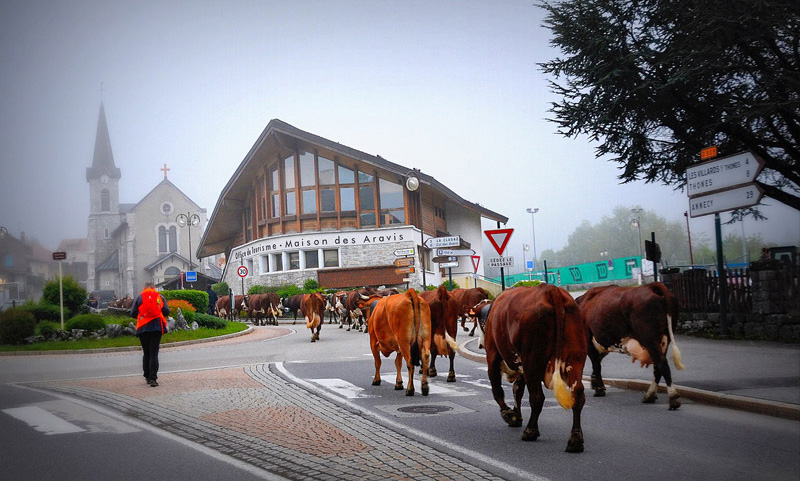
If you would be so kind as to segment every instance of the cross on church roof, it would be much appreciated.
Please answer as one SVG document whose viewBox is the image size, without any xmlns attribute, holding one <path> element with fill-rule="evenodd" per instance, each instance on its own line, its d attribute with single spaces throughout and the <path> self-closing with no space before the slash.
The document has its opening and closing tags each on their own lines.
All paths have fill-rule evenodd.
<svg viewBox="0 0 800 481">
<path fill-rule="evenodd" d="M 172 169 L 167 168 L 167 164 L 165 163 L 163 167 L 164 168 L 158 169 L 164 172 L 164 179 L 167 179 L 167 172 Z"/>
</svg>

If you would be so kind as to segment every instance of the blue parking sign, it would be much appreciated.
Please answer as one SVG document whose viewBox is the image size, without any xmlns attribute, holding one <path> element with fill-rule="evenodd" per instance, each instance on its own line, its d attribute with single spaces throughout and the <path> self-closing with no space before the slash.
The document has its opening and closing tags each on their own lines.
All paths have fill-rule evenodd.
<svg viewBox="0 0 800 481">
<path fill-rule="evenodd" d="M 186 274 L 186 279 L 185 277 L 186 282 L 196 282 L 197 280 L 197 272 L 195 271 L 188 271 L 184 274 Z"/>
</svg>

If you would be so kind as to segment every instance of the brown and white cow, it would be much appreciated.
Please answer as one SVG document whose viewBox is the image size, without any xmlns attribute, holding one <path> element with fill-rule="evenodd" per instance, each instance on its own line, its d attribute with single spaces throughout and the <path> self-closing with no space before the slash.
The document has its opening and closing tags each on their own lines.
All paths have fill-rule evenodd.
<svg viewBox="0 0 800 481">
<path fill-rule="evenodd" d="M 371 287 L 363 287 L 365 288 L 349 291 L 344 302 L 345 315 L 342 322 L 347 322 L 347 331 L 350 331 L 352 326 L 359 331 L 367 332 L 367 317 L 364 313 L 362 307 L 364 300 L 371 296 L 380 296 L 377 290 Z"/>
<path fill-rule="evenodd" d="M 634 363 L 638 359 L 642 368 L 653 364 L 654 378 L 642 402 L 655 403 L 658 384 L 663 376 L 667 386 L 670 410 L 678 409 L 681 404 L 679 394 L 672 384 L 671 373 L 666 354 L 668 347 L 672 343 L 672 359 L 677 369 L 684 369 L 672 330 L 672 322 L 679 317 L 679 301 L 662 283 L 657 282 L 645 285 L 633 287 L 607 286 L 592 288 L 577 299 L 583 320 L 589 345 L 588 354 L 592 364 L 591 385 L 598 397 L 606 395 L 602 377 L 601 360 L 610 352 L 615 351 L 630 354 Z"/>
<path fill-rule="evenodd" d="M 554 392 L 559 404 L 565 409 L 573 409 L 573 422 L 566 452 L 582 452 L 584 448 L 580 418 L 585 399 L 582 374 L 587 353 L 587 343 L 577 304 L 569 293 L 553 285 L 518 287 L 504 291 L 493 302 L 487 319 L 484 345 L 486 352 L 489 378 L 495 400 L 500 408 L 502 418 L 513 428 L 522 425 L 521 402 L 526 385 L 530 395 L 531 416 L 522 436 L 522 440 L 531 441 L 539 437 L 538 421 L 544 402 L 543 384 Z M 502 372 L 513 385 L 515 405 L 512 410 L 505 402 L 502 381 Z"/>
<path fill-rule="evenodd" d="M 465 332 L 470 330 L 466 327 L 466 322 L 470 317 L 469 313 L 470 309 L 482 301 L 489 298 L 489 294 L 484 289 L 479 287 L 467 289 L 457 288 L 452 290 L 451 294 L 457 301 L 460 305 L 461 311 L 459 315 L 461 318 L 461 325 Z M 474 325 L 469 335 L 474 336 L 475 330 L 478 324 L 476 320 L 473 317 Z"/>
<path fill-rule="evenodd" d="M 278 325 L 277 316 L 282 314 L 282 307 L 280 299 L 276 293 L 264 293 L 260 294 L 254 294 L 250 296 L 248 306 L 248 321 L 252 316 L 254 325 L 259 325 L 259 320 L 263 326 L 269 324 Z"/>
<path fill-rule="evenodd" d="M 454 359 L 458 346 L 455 341 L 458 329 L 457 322 L 461 309 L 460 305 L 442 284 L 436 291 L 425 291 L 418 294 L 428 303 L 431 313 L 431 330 L 432 334 L 430 367 L 428 373 L 432 377 L 438 376 L 435 366 L 436 358 L 440 355 L 449 357 L 449 369 L 447 382 L 455 382 Z"/>
<path fill-rule="evenodd" d="M 311 342 L 318 340 L 324 318 L 325 301 L 323 295 L 316 291 L 315 293 L 304 295 L 301 304 L 301 310 L 304 315 L 307 327 L 311 330 Z"/>
<path fill-rule="evenodd" d="M 238 295 L 234 295 L 234 309 L 231 311 L 230 302 L 230 296 L 222 296 L 218 298 L 215 310 L 218 317 L 223 318 L 227 318 L 230 316 L 231 319 L 238 318 L 241 311 L 247 311 L 247 304 L 250 296 Z"/>
<path fill-rule="evenodd" d="M 380 373 L 381 361 L 380 355 L 387 357 L 392 353 L 397 352 L 395 363 L 397 372 L 395 390 L 403 390 L 403 382 L 401 374 L 402 363 L 405 358 L 408 371 L 408 386 L 405 394 L 412 397 L 415 391 L 413 380 L 415 366 L 420 366 L 421 378 L 421 391 L 424 397 L 429 394 L 428 377 L 428 367 L 430 359 L 431 315 L 429 306 L 417 293 L 413 288 L 404 293 L 380 298 L 372 310 L 368 325 L 371 349 L 374 359 L 375 373 L 372 385 L 378 387 L 381 383 Z"/>
</svg>

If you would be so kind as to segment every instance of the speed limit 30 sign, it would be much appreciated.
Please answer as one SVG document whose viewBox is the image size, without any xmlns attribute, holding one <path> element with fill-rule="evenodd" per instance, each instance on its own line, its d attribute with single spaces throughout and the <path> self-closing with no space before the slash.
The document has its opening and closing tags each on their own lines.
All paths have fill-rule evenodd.
<svg viewBox="0 0 800 481">
<path fill-rule="evenodd" d="M 237 274 L 241 277 L 243 278 L 247 276 L 248 272 L 248 270 L 246 266 L 239 266 L 237 269 Z"/>
</svg>

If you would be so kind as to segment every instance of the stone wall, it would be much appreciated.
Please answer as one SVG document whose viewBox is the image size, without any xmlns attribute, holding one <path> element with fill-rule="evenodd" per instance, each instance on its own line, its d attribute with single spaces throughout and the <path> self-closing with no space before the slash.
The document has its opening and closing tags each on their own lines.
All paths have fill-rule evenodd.
<svg viewBox="0 0 800 481">
<path fill-rule="evenodd" d="M 730 314 L 726 316 L 728 336 L 734 338 L 796 342 L 800 342 L 800 317 L 787 314 Z M 679 322 L 674 326 L 676 333 L 707 337 L 721 337 L 720 313 L 681 313 Z"/>
</svg>

